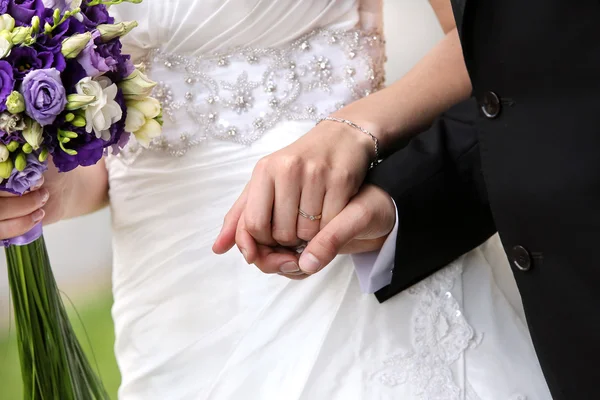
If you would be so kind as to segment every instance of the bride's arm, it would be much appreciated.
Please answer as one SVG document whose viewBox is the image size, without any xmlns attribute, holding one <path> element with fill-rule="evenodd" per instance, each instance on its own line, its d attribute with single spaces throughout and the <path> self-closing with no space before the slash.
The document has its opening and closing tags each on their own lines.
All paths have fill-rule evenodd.
<svg viewBox="0 0 600 400">
<path fill-rule="evenodd" d="M 429 0 L 430 3 L 445 34 L 456 28 L 456 24 L 453 13 L 450 1 L 448 0 Z"/>
<path fill-rule="evenodd" d="M 49 199 L 44 206 L 45 216 L 43 222 L 47 225 L 63 220 L 80 216 L 94 212 L 108 205 L 108 174 L 103 159 L 95 165 L 86 167 L 80 167 L 67 173 L 59 173 L 53 165 L 49 162 L 49 169 L 45 175 L 44 188 L 49 192 Z"/>
<path fill-rule="evenodd" d="M 313 129 L 293 144 L 261 160 L 255 169 L 247 189 L 226 217 L 223 229 L 214 246 L 215 253 L 223 253 L 232 247 L 238 232 L 237 244 L 250 263 L 258 256 L 255 240 L 260 244 L 293 246 L 300 240 L 309 241 L 348 204 L 349 199 L 357 193 L 364 179 L 370 162 L 375 155 L 373 142 L 368 136 L 344 124 L 326 121 Z M 463 57 L 457 30 L 454 28 L 404 77 L 389 87 L 351 104 L 337 112 L 335 116 L 349 120 L 372 132 L 379 139 L 381 154 L 390 154 L 402 143 L 425 129 L 442 113 L 470 96 L 472 88 Z M 322 214 L 321 220 L 313 221 L 298 217 L 298 207 L 312 215 Z M 436 12 L 438 16 L 445 15 L 444 6 L 449 9 L 451 3 L 438 0 Z"/>
<path fill-rule="evenodd" d="M 67 219 L 95 212 L 107 206 L 109 201 L 108 192 L 108 173 L 105 165 L 105 161 L 103 159 L 95 165 L 87 167 L 82 167 L 75 169 L 66 189 L 68 195 L 64 199 L 66 205 L 63 219 Z"/>
<path fill-rule="evenodd" d="M 334 115 L 353 121 L 376 135 L 384 152 L 392 152 L 398 142 L 413 136 L 431 124 L 435 118 L 455 104 L 467 99 L 471 93 L 471 82 L 464 62 L 461 46 L 456 28 L 454 28 L 420 61 L 402 78 L 387 88 L 355 102 L 338 111 Z M 350 129 L 346 129 L 350 137 L 357 137 Z M 328 123 L 329 127 L 334 123 Z"/>
</svg>

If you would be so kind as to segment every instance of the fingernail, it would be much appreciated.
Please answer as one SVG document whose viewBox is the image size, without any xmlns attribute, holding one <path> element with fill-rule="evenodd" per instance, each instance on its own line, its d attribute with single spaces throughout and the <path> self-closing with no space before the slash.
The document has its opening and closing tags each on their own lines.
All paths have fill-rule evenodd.
<svg viewBox="0 0 600 400">
<path fill-rule="evenodd" d="M 245 249 L 241 249 L 241 252 L 243 256 L 247 263 L 248 263 L 248 255 L 246 250 Z"/>
<path fill-rule="evenodd" d="M 44 205 L 45 205 L 48 200 L 50 195 L 48 190 L 47 189 L 43 189 L 40 191 L 41 199 L 41 204 Z"/>
<path fill-rule="evenodd" d="M 44 178 L 42 176 L 42 178 L 38 180 L 34 186 L 33 186 L 31 190 L 33 191 L 38 189 L 42 186 L 44 182 Z"/>
<path fill-rule="evenodd" d="M 33 213 L 32 216 L 33 222 L 37 223 L 38 222 L 39 222 L 44 218 L 45 214 L 44 210 L 43 209 L 39 209 Z"/>
<path fill-rule="evenodd" d="M 306 273 L 310 274 L 315 273 L 319 271 L 321 266 L 320 262 L 315 256 L 310 253 L 303 253 L 301 257 L 299 262 L 301 270 Z"/>
<path fill-rule="evenodd" d="M 279 267 L 280 272 L 284 274 L 291 274 L 301 272 L 301 270 L 296 262 L 288 262 Z"/>
</svg>

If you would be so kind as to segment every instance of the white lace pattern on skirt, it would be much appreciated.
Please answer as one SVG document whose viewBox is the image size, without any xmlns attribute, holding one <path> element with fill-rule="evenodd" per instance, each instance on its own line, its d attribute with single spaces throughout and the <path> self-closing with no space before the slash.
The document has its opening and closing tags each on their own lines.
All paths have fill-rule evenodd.
<svg viewBox="0 0 600 400">
<path fill-rule="evenodd" d="M 451 367 L 463 354 L 468 348 L 477 346 L 481 339 L 474 331 L 465 318 L 456 299 L 451 292 L 455 284 L 461 277 L 463 269 L 461 261 L 457 261 L 444 269 L 409 289 L 410 294 L 419 298 L 412 321 L 413 349 L 402 354 L 398 354 L 385 361 L 386 367 L 379 376 L 381 382 L 388 386 L 407 385 L 414 389 L 414 395 L 423 400 L 460 400 L 464 394 L 454 380 Z"/>
</svg>

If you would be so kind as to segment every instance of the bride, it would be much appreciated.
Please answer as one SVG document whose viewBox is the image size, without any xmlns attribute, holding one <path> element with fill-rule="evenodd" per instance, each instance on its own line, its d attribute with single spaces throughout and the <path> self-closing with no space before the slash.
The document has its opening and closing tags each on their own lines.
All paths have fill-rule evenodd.
<svg viewBox="0 0 600 400">
<path fill-rule="evenodd" d="M 46 223 L 94 211 L 110 200 L 114 237 L 114 317 L 117 340 L 115 349 L 122 376 L 120 399 L 227 399 L 288 400 L 311 399 L 486 399 L 550 399 L 522 316 L 518 310 L 519 298 L 504 281 L 510 272 L 496 241 L 463 257 L 429 279 L 384 304 L 362 294 L 350 258 L 339 256 L 327 269 L 305 281 L 291 281 L 277 275 L 265 275 L 248 265 L 240 254 L 214 255 L 210 248 L 222 224 L 222 217 L 243 189 L 259 159 L 290 144 L 314 127 L 315 120 L 381 88 L 383 80 L 384 43 L 380 33 L 382 8 L 379 0 L 146 0 L 140 5 L 121 4 L 110 9 L 119 20 L 138 20 L 141 25 L 126 38 L 126 51 L 145 67 L 150 77 L 159 82 L 156 92 L 164 108 L 164 137 L 145 150 L 132 143 L 120 156 L 108 158 L 104 165 L 82 169 L 66 175 L 48 174 L 39 198 L 45 203 Z M 339 147 L 346 150 L 358 136 L 350 136 Z"/>
</svg>

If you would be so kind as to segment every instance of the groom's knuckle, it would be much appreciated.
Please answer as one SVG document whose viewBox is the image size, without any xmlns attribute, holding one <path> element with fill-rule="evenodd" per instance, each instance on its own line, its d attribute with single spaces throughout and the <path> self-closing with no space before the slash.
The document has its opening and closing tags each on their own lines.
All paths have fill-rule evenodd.
<svg viewBox="0 0 600 400">
<path fill-rule="evenodd" d="M 375 211 L 371 205 L 365 202 L 361 201 L 351 202 L 353 219 L 357 222 L 366 222 L 371 220 L 375 216 Z"/>
<path fill-rule="evenodd" d="M 330 234 L 324 235 L 318 239 L 316 244 L 322 251 L 327 256 L 335 256 L 340 246 L 340 241 L 338 237 L 334 232 Z"/>
</svg>

